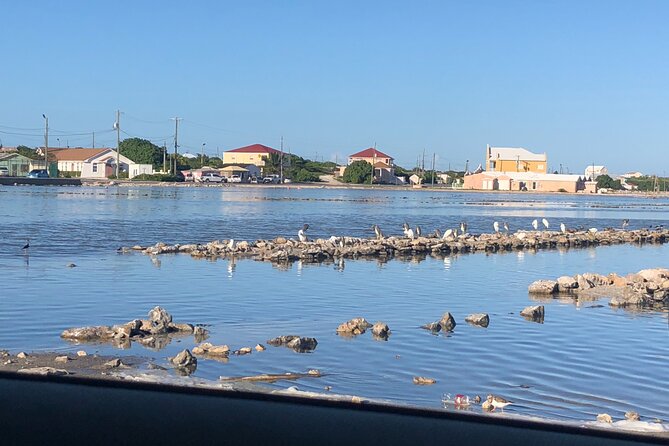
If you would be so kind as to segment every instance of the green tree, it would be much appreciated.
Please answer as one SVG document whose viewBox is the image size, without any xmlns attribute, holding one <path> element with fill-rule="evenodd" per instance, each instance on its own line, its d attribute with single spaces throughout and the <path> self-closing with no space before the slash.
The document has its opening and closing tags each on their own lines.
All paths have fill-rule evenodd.
<svg viewBox="0 0 669 446">
<path fill-rule="evenodd" d="M 342 178 L 344 182 L 349 183 L 360 184 L 369 183 L 372 173 L 372 165 L 366 161 L 360 160 L 359 161 L 355 161 L 346 167 Z"/>
<path fill-rule="evenodd" d="M 601 175 L 597 177 L 597 188 L 605 188 L 615 190 L 622 190 L 623 188 L 620 180 L 615 180 L 608 175 Z"/>
<path fill-rule="evenodd" d="M 136 163 L 141 164 L 151 164 L 156 168 L 162 168 L 163 160 L 163 149 L 147 140 L 139 138 L 130 138 L 123 140 L 120 144 L 120 153 Z"/>
<path fill-rule="evenodd" d="M 298 171 L 292 176 L 292 180 L 298 182 L 319 182 L 320 180 L 318 173 L 313 172 L 303 168 Z"/>
<path fill-rule="evenodd" d="M 43 157 L 37 154 L 36 150 L 35 150 L 23 145 L 19 145 L 17 148 L 17 152 L 21 155 L 28 157 L 26 158 L 35 159 L 43 159 Z"/>
</svg>

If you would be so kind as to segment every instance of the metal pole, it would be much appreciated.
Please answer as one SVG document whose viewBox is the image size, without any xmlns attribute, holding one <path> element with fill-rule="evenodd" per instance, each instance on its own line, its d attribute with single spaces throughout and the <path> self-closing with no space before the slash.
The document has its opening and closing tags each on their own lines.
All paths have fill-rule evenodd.
<svg viewBox="0 0 669 446">
<path fill-rule="evenodd" d="M 280 159 L 280 183 L 283 184 L 283 136 L 281 136 L 280 143 L 280 152 L 281 150 Z"/>
<path fill-rule="evenodd" d="M 178 139 L 178 125 L 180 118 L 178 117 L 174 117 L 176 118 L 172 118 L 175 122 L 175 127 L 174 148 L 174 153 L 173 174 L 176 175 L 177 173 L 177 161 Z"/>
<path fill-rule="evenodd" d="M 205 166 L 204 165 L 204 152 L 206 143 L 203 143 L 202 146 L 201 164 L 201 167 Z"/>
<path fill-rule="evenodd" d="M 118 181 L 119 177 L 120 169 L 119 163 L 120 165 L 120 112 L 121 111 L 117 110 L 116 115 L 116 122 L 117 142 L 116 165 L 116 178 Z"/>
<path fill-rule="evenodd" d="M 432 169 L 432 173 L 431 186 L 434 186 L 435 168 L 435 161 L 436 155 L 433 151 Z"/>
<path fill-rule="evenodd" d="M 45 120 L 45 167 L 48 173 L 49 170 L 48 161 L 48 117 L 46 117 L 44 113 L 43 115 L 42 115 Z"/>
</svg>

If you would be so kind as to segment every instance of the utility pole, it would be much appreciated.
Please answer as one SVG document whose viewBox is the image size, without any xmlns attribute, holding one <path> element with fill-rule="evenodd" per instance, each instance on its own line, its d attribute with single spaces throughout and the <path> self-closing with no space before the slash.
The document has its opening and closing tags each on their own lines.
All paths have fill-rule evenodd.
<svg viewBox="0 0 669 446">
<path fill-rule="evenodd" d="M 119 179 L 120 167 L 120 112 L 121 111 L 117 110 L 116 115 L 115 130 L 116 128 L 117 137 L 116 170 L 116 177 L 117 181 Z"/>
<path fill-rule="evenodd" d="M 45 158 L 45 167 L 48 173 L 49 168 L 48 163 L 48 128 L 49 130 L 48 123 L 48 116 L 47 118 L 45 114 L 41 114 L 45 120 L 45 150 L 44 154 Z"/>
<path fill-rule="evenodd" d="M 92 148 L 95 148 L 95 132 L 92 132 Z"/>
<path fill-rule="evenodd" d="M 435 169 L 435 165 L 436 153 L 433 152 L 432 167 L 431 185 L 434 186 Z"/>
<path fill-rule="evenodd" d="M 174 118 L 170 118 L 175 121 L 175 126 L 174 147 L 174 153 L 173 174 L 176 175 L 177 173 L 177 163 L 178 141 L 178 125 L 179 121 L 183 118 L 176 117 Z"/>
<path fill-rule="evenodd" d="M 283 136 L 281 136 L 280 141 L 280 183 L 283 184 Z"/>
<path fill-rule="evenodd" d="M 205 166 L 204 165 L 204 152 L 206 143 L 202 143 L 202 147 L 201 162 L 201 167 Z"/>
<path fill-rule="evenodd" d="M 166 143 L 164 140 L 163 151 L 163 172 L 167 172 L 166 168 L 167 158 L 167 154 Z"/>
</svg>

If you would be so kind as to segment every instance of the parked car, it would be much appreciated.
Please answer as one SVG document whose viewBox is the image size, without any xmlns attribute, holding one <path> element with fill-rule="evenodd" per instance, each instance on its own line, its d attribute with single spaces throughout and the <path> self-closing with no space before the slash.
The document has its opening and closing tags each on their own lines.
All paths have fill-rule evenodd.
<svg viewBox="0 0 669 446">
<path fill-rule="evenodd" d="M 220 175 L 216 173 L 212 172 L 208 172 L 201 175 L 200 180 L 202 182 L 215 182 L 220 183 L 225 182 L 224 178 Z"/>
<path fill-rule="evenodd" d="M 251 177 L 250 183 L 253 184 L 257 184 L 259 183 L 259 179 L 258 178 L 254 176 L 255 177 Z"/>
<path fill-rule="evenodd" d="M 9 176 L 9 171 L 7 167 L 0 167 L 0 176 Z"/>
<path fill-rule="evenodd" d="M 273 176 L 267 176 L 262 179 L 262 182 L 266 184 L 276 184 L 280 182 L 279 176 L 275 175 L 271 175 Z"/>
<path fill-rule="evenodd" d="M 239 175 L 232 175 L 229 181 L 232 183 L 241 183 L 242 181 L 242 177 Z"/>
<path fill-rule="evenodd" d="M 46 169 L 35 169 L 30 171 L 27 175 L 28 178 L 49 178 L 49 175 Z"/>
</svg>

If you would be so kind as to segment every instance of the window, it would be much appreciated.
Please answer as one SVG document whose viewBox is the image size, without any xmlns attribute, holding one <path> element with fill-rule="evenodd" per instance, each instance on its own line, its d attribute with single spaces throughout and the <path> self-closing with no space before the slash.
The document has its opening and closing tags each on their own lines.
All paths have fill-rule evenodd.
<svg viewBox="0 0 669 446">
<path fill-rule="evenodd" d="M 92 168 L 92 170 L 95 174 L 98 171 L 97 166 L 98 168 L 97 163 L 93 163 Z"/>
<path fill-rule="evenodd" d="M 537 189 L 537 184 L 536 182 L 532 182 L 532 189 L 535 190 Z"/>
</svg>

